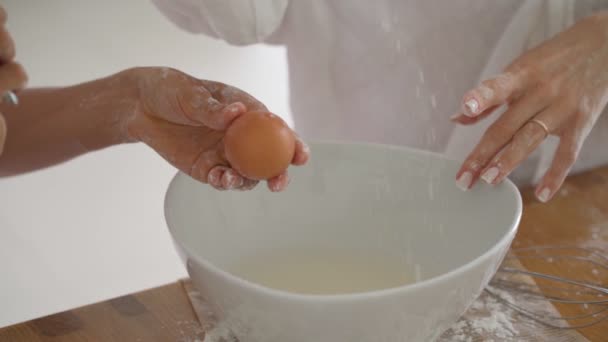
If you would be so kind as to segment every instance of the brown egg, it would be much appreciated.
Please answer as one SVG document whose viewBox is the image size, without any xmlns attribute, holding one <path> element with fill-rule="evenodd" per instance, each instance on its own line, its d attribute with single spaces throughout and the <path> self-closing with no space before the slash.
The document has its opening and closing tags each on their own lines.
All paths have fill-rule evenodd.
<svg viewBox="0 0 608 342">
<path fill-rule="evenodd" d="M 245 177 L 256 180 L 266 180 L 279 175 L 288 168 L 293 158 L 295 150 L 295 139 L 293 133 L 286 123 L 279 117 L 269 112 L 256 111 L 245 113 L 234 121 L 227 130 L 224 139 L 226 158 L 234 169 Z"/>
</svg>

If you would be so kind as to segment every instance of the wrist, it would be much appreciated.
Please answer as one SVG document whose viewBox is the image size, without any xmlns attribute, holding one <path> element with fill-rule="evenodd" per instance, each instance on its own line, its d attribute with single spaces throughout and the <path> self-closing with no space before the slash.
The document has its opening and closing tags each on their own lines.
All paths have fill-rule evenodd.
<svg viewBox="0 0 608 342">
<path fill-rule="evenodd" d="M 95 150 L 114 145 L 137 141 L 129 135 L 127 127 L 131 119 L 135 114 L 139 105 L 139 101 L 136 72 L 132 69 L 128 69 L 110 76 L 82 85 L 82 93 L 79 108 L 90 119 L 89 132 L 80 138 L 83 145 L 89 150 Z"/>
<path fill-rule="evenodd" d="M 141 142 L 143 137 L 142 128 L 142 117 L 147 117 L 146 112 L 146 105 L 143 100 L 147 96 L 142 94 L 142 87 L 144 87 L 146 77 L 150 75 L 151 71 L 157 68 L 145 67 L 134 67 L 117 74 L 128 89 L 128 96 L 130 103 L 132 100 L 132 107 L 128 114 L 123 116 L 122 119 L 120 129 L 121 135 L 123 142 Z"/>
</svg>

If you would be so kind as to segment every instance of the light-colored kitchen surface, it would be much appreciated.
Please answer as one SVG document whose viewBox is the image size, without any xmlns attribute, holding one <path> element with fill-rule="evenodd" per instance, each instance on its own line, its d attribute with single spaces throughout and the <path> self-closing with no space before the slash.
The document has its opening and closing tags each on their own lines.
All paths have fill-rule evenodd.
<svg viewBox="0 0 608 342">
<path fill-rule="evenodd" d="M 162 208 L 164 192 L 175 170 L 144 145 L 116 147 L 77 159 L 60 166 L 15 178 L 0 179 L 0 327 L 128 293 L 171 282 L 186 274 L 175 253 L 166 228 Z M 180 30 L 163 17 L 149 1 L 39 0 L 7 0 L 2 3 L 9 15 L 8 27 L 17 44 L 17 59 L 24 64 L 29 74 L 31 86 L 62 86 L 101 77 L 126 68 L 141 65 L 160 65 L 171 66 L 201 78 L 212 79 L 238 86 L 264 101 L 271 110 L 282 115 L 291 124 L 289 115 L 286 65 L 283 48 L 262 46 L 236 48 L 203 36 L 190 34 Z"/>
</svg>

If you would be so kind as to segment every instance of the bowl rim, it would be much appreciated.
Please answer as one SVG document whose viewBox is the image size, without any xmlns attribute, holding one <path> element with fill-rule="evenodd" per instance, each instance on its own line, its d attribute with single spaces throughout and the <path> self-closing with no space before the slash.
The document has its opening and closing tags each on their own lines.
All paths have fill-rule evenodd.
<svg viewBox="0 0 608 342">
<path fill-rule="evenodd" d="M 503 181 L 503 185 L 516 196 L 515 214 L 509 228 L 495 244 L 481 254 L 469 261 L 444 273 L 416 282 L 390 288 L 362 292 L 338 294 L 306 294 L 276 289 L 262 285 L 234 275 L 209 261 L 197 253 L 193 253 L 191 249 L 179 240 L 169 220 L 168 204 L 174 184 L 181 178 L 191 176 L 181 171 L 177 171 L 170 181 L 164 196 L 164 218 L 170 234 L 175 244 L 184 251 L 186 256 L 227 281 L 235 283 L 252 291 L 269 296 L 296 301 L 323 303 L 366 300 L 381 297 L 406 294 L 412 292 L 441 283 L 460 274 L 469 271 L 499 252 L 503 248 L 510 245 L 518 229 L 523 212 L 523 204 L 521 194 L 516 185 L 508 178 Z M 373 147 L 404 151 L 420 155 L 433 156 L 444 161 L 453 162 L 455 161 L 442 154 L 435 152 L 417 149 L 405 146 L 392 145 L 379 143 L 356 142 L 329 140 L 316 140 L 308 143 L 311 147 L 332 145 Z"/>
</svg>

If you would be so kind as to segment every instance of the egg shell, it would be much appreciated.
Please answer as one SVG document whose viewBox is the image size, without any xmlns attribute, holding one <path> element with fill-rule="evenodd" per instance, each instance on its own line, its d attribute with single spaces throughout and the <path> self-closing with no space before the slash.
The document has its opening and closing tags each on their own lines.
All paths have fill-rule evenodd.
<svg viewBox="0 0 608 342">
<path fill-rule="evenodd" d="M 232 122 L 226 132 L 224 139 L 224 144 L 226 157 L 232 168 L 247 178 L 257 180 L 266 180 L 279 175 L 287 169 L 293 160 L 295 149 L 295 138 L 293 132 L 283 120 L 273 113 L 260 111 L 252 111 L 242 115 Z"/>
</svg>

